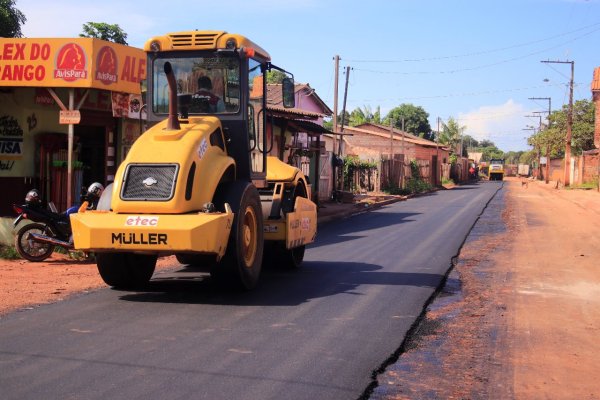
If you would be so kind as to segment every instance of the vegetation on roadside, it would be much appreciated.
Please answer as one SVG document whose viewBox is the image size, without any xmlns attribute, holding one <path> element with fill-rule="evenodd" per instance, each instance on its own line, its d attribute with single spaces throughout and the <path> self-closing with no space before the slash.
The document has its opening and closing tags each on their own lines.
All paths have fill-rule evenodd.
<svg viewBox="0 0 600 400">
<path fill-rule="evenodd" d="M 412 160 L 410 164 L 411 172 L 411 177 L 406 181 L 404 189 L 397 186 L 386 187 L 382 189 L 385 192 L 394 195 L 403 195 L 416 194 L 426 192 L 432 190 L 432 185 L 427 181 L 423 179 L 421 175 L 419 166 L 416 160 Z"/>
<path fill-rule="evenodd" d="M 361 173 L 359 179 L 364 179 L 369 177 L 377 168 L 377 163 L 371 161 L 367 161 L 361 160 L 355 156 L 347 156 L 344 158 L 343 173 L 343 181 L 344 189 L 353 192 L 357 190 L 355 178 L 357 171 Z"/>
<path fill-rule="evenodd" d="M 13 245 L 6 245 L 0 244 L 0 259 L 14 260 L 17 259 L 21 258 Z"/>
<path fill-rule="evenodd" d="M 442 185 L 453 185 L 456 183 L 453 180 L 448 178 L 442 177 Z"/>
<path fill-rule="evenodd" d="M 598 183 L 596 178 L 594 182 L 592 182 L 584 183 L 576 185 L 571 185 L 567 187 L 565 187 L 565 189 L 570 190 L 575 190 L 579 189 L 586 190 L 594 189 L 594 190 L 598 189 Z"/>
</svg>

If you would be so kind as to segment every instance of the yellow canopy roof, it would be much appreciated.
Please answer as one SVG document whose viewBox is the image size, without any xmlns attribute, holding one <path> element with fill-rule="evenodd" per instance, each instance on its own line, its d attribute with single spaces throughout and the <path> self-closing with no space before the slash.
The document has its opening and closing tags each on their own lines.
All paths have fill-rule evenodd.
<svg viewBox="0 0 600 400">
<path fill-rule="evenodd" d="M 140 49 L 92 38 L 0 38 L 0 86 L 21 87 L 63 87 L 94 88 L 136 94 L 140 94 L 140 82 L 146 76 L 146 56 L 144 51 Z"/>
</svg>

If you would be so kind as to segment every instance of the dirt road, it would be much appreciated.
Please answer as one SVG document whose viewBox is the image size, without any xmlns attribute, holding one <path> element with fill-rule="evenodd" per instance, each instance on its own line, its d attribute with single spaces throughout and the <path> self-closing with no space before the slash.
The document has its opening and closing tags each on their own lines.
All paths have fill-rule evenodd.
<svg viewBox="0 0 600 400">
<path fill-rule="evenodd" d="M 373 395 L 372 399 L 511 399 L 600 399 L 600 383 L 597 360 L 600 355 L 600 197 L 596 191 L 558 190 L 541 182 L 531 182 L 525 187 L 518 179 L 508 179 L 500 198 L 492 202 L 477 224 L 462 250 L 456 268 L 449 277 L 447 288 L 432 305 L 405 352 L 379 379 L 380 386 Z"/>
<path fill-rule="evenodd" d="M 51 303 L 62 300 L 69 296 L 77 294 L 84 293 L 106 287 L 99 274 L 95 263 L 84 261 L 75 261 L 67 255 L 54 252 L 50 258 L 43 262 L 33 263 L 23 259 L 15 260 L 6 260 L 0 259 L 0 316 L 12 311 L 32 308 L 47 303 Z M 156 272 L 174 269 L 173 265 L 180 266 L 174 256 L 160 258 L 157 263 Z"/>
</svg>

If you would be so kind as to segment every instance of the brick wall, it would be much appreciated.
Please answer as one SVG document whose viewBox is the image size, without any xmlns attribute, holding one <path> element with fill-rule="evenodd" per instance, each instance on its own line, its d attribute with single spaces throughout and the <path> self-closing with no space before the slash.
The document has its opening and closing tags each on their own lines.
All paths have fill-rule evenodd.
<svg viewBox="0 0 600 400">
<path fill-rule="evenodd" d="M 582 159 L 582 183 L 587 183 L 596 182 L 598 175 L 598 171 L 599 157 L 597 151 L 596 154 L 585 154 L 581 157 Z"/>
<path fill-rule="evenodd" d="M 594 143 L 596 148 L 600 148 L 600 91 L 594 91 L 593 94 L 593 100 L 595 104 L 595 124 L 594 139 Z"/>
<path fill-rule="evenodd" d="M 559 158 L 555 159 L 551 159 L 549 169 L 549 179 L 553 181 L 559 181 L 564 182 L 564 158 Z M 543 168 L 541 172 L 545 173 L 545 168 Z"/>
</svg>

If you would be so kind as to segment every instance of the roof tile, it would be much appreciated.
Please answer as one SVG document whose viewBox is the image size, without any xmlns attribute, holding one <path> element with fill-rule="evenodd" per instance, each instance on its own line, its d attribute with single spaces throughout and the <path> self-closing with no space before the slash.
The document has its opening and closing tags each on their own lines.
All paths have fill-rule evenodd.
<svg viewBox="0 0 600 400">
<path fill-rule="evenodd" d="M 593 91 L 600 91 L 600 67 L 596 67 L 598 68 L 595 68 L 592 82 L 591 89 Z"/>
</svg>

